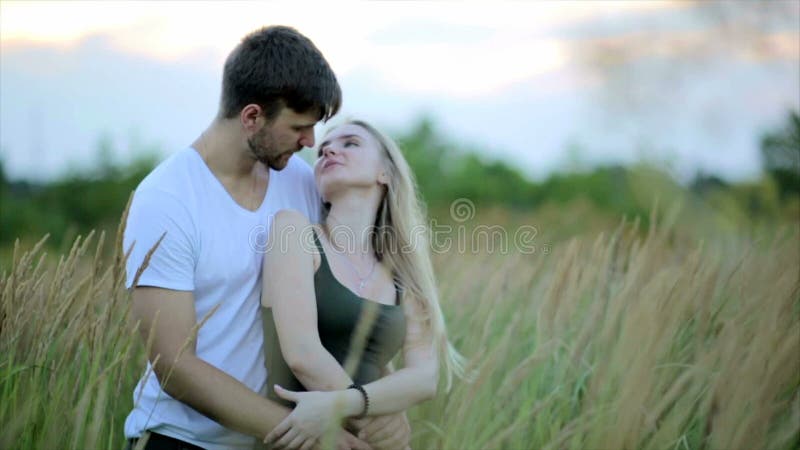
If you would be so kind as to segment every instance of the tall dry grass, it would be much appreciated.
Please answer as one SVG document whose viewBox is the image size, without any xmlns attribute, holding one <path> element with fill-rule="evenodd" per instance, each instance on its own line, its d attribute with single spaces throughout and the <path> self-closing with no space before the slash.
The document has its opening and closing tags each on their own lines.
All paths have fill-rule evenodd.
<svg viewBox="0 0 800 450">
<path fill-rule="evenodd" d="M 472 385 L 462 384 L 450 395 L 423 406 L 413 415 L 419 425 L 416 442 L 419 448 L 670 449 L 800 449 L 800 234 L 795 224 L 763 240 L 727 237 L 708 243 L 674 233 L 674 223 L 652 228 L 642 237 L 635 226 L 622 225 L 610 234 L 602 233 L 593 240 L 578 238 L 556 245 L 549 255 L 479 256 L 469 259 L 455 254 L 442 257 L 444 300 L 457 345 L 473 356 L 481 377 Z"/>
<path fill-rule="evenodd" d="M 702 241 L 663 221 L 645 232 L 630 223 L 597 235 L 582 234 L 568 241 L 552 242 L 549 254 L 448 253 L 435 259 L 452 339 L 478 371 L 474 383 L 458 383 L 452 391 L 410 411 L 414 449 L 800 449 L 800 231 L 796 223 L 758 239 L 746 233 Z M 42 255 L 41 245 L 26 251 L 17 247 L 11 269 L 0 276 L 0 449 L 118 449 L 123 447 L 122 423 L 131 406 L 133 385 L 144 369 L 143 345 L 128 323 L 129 296 L 124 288 L 123 255 L 117 250 L 110 259 L 102 258 L 104 237 L 78 239 L 69 254 L 55 261 Z"/>
<path fill-rule="evenodd" d="M 70 449 L 121 448 L 121 432 L 126 410 L 131 407 L 131 391 L 140 373 L 143 356 L 138 336 L 128 324 L 129 296 L 124 287 L 124 255 L 115 250 L 110 261 L 104 256 L 105 237 L 102 233 L 96 240 L 93 232 L 84 239 L 79 236 L 68 253 L 55 260 L 42 251 L 46 237 L 27 252 L 15 245 L 10 271 L 0 274 L 0 430 L 0 449 Z M 118 239 L 113 248 L 122 248 Z"/>
</svg>

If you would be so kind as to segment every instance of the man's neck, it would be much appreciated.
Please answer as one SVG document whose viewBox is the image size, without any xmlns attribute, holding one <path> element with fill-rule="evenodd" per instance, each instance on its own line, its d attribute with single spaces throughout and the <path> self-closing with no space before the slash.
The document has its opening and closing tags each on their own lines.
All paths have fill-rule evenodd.
<svg viewBox="0 0 800 450">
<path fill-rule="evenodd" d="M 199 153 L 210 170 L 223 186 L 236 203 L 243 208 L 253 211 L 257 210 L 262 204 L 269 181 L 269 169 L 249 156 L 248 150 L 241 136 L 232 124 L 215 120 L 191 146 Z"/>
<path fill-rule="evenodd" d="M 255 160 L 249 156 L 248 149 L 235 123 L 231 121 L 216 119 L 192 144 L 214 174 L 221 179 L 230 179 L 234 181 L 251 178 L 255 167 Z"/>
</svg>

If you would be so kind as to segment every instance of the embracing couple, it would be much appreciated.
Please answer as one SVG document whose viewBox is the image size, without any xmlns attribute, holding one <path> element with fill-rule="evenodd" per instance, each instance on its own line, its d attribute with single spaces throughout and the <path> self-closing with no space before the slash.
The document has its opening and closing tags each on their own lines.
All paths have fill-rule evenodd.
<svg viewBox="0 0 800 450">
<path fill-rule="evenodd" d="M 461 357 L 448 343 L 427 241 L 420 233 L 426 222 L 409 166 L 393 141 L 364 121 L 349 121 L 328 131 L 316 147 L 313 126 L 337 114 L 342 94 L 334 73 L 313 42 L 292 28 L 276 26 L 251 32 L 234 48 L 225 62 L 219 111 L 213 122 L 191 146 L 174 154 L 153 170 L 137 188 L 129 211 L 124 238 L 125 250 L 132 248 L 127 261 L 127 286 L 132 289 L 132 315 L 146 344 L 149 364 L 133 393 L 134 406 L 124 425 L 129 448 L 162 449 L 319 448 L 329 422 L 338 419 L 334 445 L 341 449 L 406 449 L 411 431 L 404 411 L 434 396 L 441 379 L 448 389 L 453 375 L 462 375 Z M 317 158 L 313 168 L 293 154 L 305 147 L 315 147 Z M 395 370 L 389 362 L 401 352 L 403 365 Z"/>
</svg>

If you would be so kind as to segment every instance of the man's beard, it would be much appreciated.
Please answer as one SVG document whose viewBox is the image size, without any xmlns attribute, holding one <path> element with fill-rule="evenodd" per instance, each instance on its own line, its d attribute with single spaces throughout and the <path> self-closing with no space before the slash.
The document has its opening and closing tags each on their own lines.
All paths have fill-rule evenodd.
<svg viewBox="0 0 800 450">
<path fill-rule="evenodd" d="M 251 155 L 254 159 L 275 170 L 281 170 L 285 168 L 287 164 L 280 164 L 281 160 L 288 152 L 277 152 L 275 141 L 266 129 L 262 129 L 247 140 Z"/>
</svg>

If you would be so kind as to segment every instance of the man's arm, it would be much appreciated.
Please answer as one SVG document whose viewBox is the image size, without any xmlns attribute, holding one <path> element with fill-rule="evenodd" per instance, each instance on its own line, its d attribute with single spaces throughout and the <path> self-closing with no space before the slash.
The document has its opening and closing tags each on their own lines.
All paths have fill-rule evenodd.
<svg viewBox="0 0 800 450">
<path fill-rule="evenodd" d="M 138 287 L 133 290 L 132 314 L 134 321 L 140 321 L 139 330 L 146 342 L 151 342 L 148 355 L 161 386 L 168 394 L 228 428 L 250 435 L 262 438 L 288 415 L 288 409 L 259 395 L 226 373 L 198 358 L 195 353 L 197 327 L 195 319 L 194 301 L 192 292 L 149 287 Z"/>
<path fill-rule="evenodd" d="M 130 208 L 124 236 L 124 248 L 130 251 L 126 266 L 128 287 L 136 286 L 132 292 L 132 319 L 139 322 L 139 330 L 147 343 L 148 357 L 161 386 L 168 394 L 228 428 L 263 439 L 266 434 L 288 415 L 289 410 L 263 397 L 224 372 L 196 357 L 196 337 L 199 326 L 196 322 L 193 291 L 196 244 L 194 236 L 194 219 L 183 202 L 169 193 L 156 189 L 137 189 Z M 364 444 L 349 434 L 341 433 L 338 444 L 340 448 L 365 448 Z"/>
<path fill-rule="evenodd" d="M 139 323 L 139 331 L 147 344 L 148 357 L 161 386 L 167 393 L 224 426 L 250 435 L 263 437 L 288 414 L 288 410 L 263 398 L 232 377 L 195 356 L 197 328 L 193 294 L 196 247 L 194 218 L 184 202 L 169 192 L 150 187 L 139 187 L 134 195 L 124 233 L 124 249 L 131 249 L 126 265 L 127 275 L 126 285 L 132 288 L 132 320 Z"/>
</svg>

